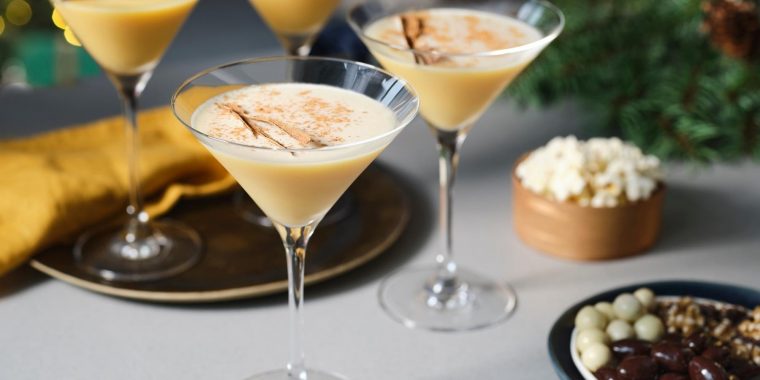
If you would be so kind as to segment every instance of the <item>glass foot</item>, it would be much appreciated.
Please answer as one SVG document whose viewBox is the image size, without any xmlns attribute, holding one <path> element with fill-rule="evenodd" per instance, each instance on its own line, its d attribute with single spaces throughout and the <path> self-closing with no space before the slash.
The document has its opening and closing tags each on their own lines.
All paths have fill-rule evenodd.
<svg viewBox="0 0 760 380">
<path fill-rule="evenodd" d="M 234 209 L 239 216 L 250 223 L 264 227 L 270 228 L 274 226 L 271 221 L 251 199 L 243 189 L 237 189 L 233 195 Z M 355 210 L 356 202 L 353 193 L 349 190 L 343 194 L 320 222 L 321 226 L 333 224 L 341 221 L 349 217 Z"/>
<path fill-rule="evenodd" d="M 248 377 L 246 380 L 347 380 L 347 378 L 337 374 L 330 373 L 313 370 L 308 370 L 307 376 L 303 377 L 290 377 L 287 370 L 284 369 L 280 370 L 276 370 Z"/>
<path fill-rule="evenodd" d="M 149 281 L 169 277 L 180 273 L 190 268 L 199 260 L 202 249 L 202 240 L 196 231 L 178 222 L 161 221 L 149 223 L 150 234 L 145 238 L 132 242 L 125 240 L 124 225 L 114 225 L 86 233 L 80 237 L 74 248 L 74 255 L 77 265 L 88 272 L 109 281 Z"/>
<path fill-rule="evenodd" d="M 506 320 L 515 309 L 517 300 L 515 292 L 509 285 L 499 283 L 459 267 L 456 283 L 449 291 L 441 292 L 434 282 L 438 269 L 434 267 L 402 271 L 394 274 L 382 281 L 379 291 L 379 298 L 382 308 L 394 319 L 408 327 L 440 331 L 460 331 L 484 328 Z"/>
</svg>

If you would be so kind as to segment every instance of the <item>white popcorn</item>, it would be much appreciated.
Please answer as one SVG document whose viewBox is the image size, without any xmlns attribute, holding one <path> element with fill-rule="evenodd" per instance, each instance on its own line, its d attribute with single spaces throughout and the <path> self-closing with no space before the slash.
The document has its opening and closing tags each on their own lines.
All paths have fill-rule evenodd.
<svg viewBox="0 0 760 380">
<path fill-rule="evenodd" d="M 643 154 L 638 147 L 615 138 L 592 138 L 585 142 L 577 140 L 573 135 L 566 137 L 555 137 L 544 146 L 533 151 L 516 169 L 516 175 L 527 189 L 552 199 L 560 201 L 571 201 L 583 206 L 600 207 L 615 207 L 622 204 L 648 199 L 655 190 L 662 177 L 660 170 L 660 160 L 656 157 Z"/>
</svg>

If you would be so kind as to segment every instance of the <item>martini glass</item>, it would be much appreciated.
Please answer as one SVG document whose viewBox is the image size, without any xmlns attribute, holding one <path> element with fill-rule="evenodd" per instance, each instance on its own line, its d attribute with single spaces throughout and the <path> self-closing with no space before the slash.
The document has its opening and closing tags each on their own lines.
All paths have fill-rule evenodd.
<svg viewBox="0 0 760 380">
<path fill-rule="evenodd" d="M 308 56 L 315 38 L 337 6 L 340 4 L 340 0 L 248 0 L 275 34 L 288 55 L 301 56 Z"/>
<path fill-rule="evenodd" d="M 130 281 L 154 280 L 177 274 L 191 267 L 201 255 L 201 239 L 194 230 L 177 222 L 153 221 L 145 211 L 139 180 L 138 160 L 139 154 L 139 138 L 137 122 L 138 99 L 163 54 L 195 5 L 196 0 L 52 0 L 53 4 L 115 86 L 121 99 L 126 125 L 129 196 L 126 225 L 109 226 L 86 232 L 78 240 L 73 251 L 78 265 L 89 272 L 107 280 Z"/>
<path fill-rule="evenodd" d="M 256 59 L 237 62 L 209 69 L 187 80 L 171 100 L 175 114 L 234 177 L 270 219 L 283 241 L 287 260 L 290 319 L 290 357 L 286 368 L 255 376 L 250 379 L 341 379 L 337 375 L 306 369 L 302 350 L 304 266 L 308 241 L 320 221 L 343 192 L 411 120 L 415 117 L 418 105 L 417 96 L 404 81 L 370 65 L 337 59 L 292 56 Z M 268 126 L 285 125 L 296 128 L 319 119 L 290 124 L 277 118 L 298 117 L 309 112 L 300 108 L 276 111 L 290 102 L 299 102 L 304 93 L 322 91 L 341 91 L 331 99 L 322 98 L 313 104 L 327 104 L 334 101 L 347 102 L 343 110 L 357 109 L 350 102 L 359 97 L 375 105 L 375 112 L 368 112 L 366 119 L 381 119 L 387 122 L 381 130 L 371 132 L 367 121 L 352 122 L 351 133 L 365 133 L 364 138 L 334 145 L 309 148 L 269 147 L 244 143 L 240 139 L 252 134 L 255 117 L 273 120 Z M 319 85 L 317 89 L 300 87 L 288 96 L 286 104 L 276 103 L 272 98 L 279 95 L 259 95 L 238 101 L 240 91 L 263 91 L 266 87 L 283 95 L 291 85 Z M 248 109 L 237 112 L 238 119 L 230 119 L 243 129 L 236 132 L 229 127 L 229 115 L 214 115 L 215 107 L 224 107 L 229 98 Z M 327 127 L 336 130 L 344 128 L 328 120 Z M 321 120 L 331 119 L 331 115 L 322 113 Z M 246 129 L 239 123 L 246 123 L 251 130 Z"/>
<path fill-rule="evenodd" d="M 339 4 L 341 0 L 248 0 L 258 12 L 265 22 L 275 34 L 287 55 L 304 57 L 309 55 L 314 40 L 334 10 Z M 239 190 L 232 194 L 236 212 L 247 221 L 263 227 L 272 227 L 271 221 L 249 198 L 245 191 Z M 349 191 L 341 198 L 322 222 L 331 224 L 341 220 L 350 215 L 353 210 L 353 198 Z"/>
<path fill-rule="evenodd" d="M 469 330 L 489 326 L 504 320 L 512 313 L 516 305 L 516 295 L 511 287 L 458 266 L 452 256 L 452 192 L 461 147 L 468 133 L 482 114 L 511 81 L 561 32 L 564 22 L 563 14 L 554 6 L 546 1 L 502 0 L 421 0 L 412 4 L 400 5 L 396 2 L 366 2 L 349 10 L 348 21 L 375 57 L 386 69 L 408 81 L 419 92 L 421 105 L 420 112 L 436 138 L 439 160 L 439 226 L 442 245 L 432 267 L 398 272 L 382 282 L 379 293 L 381 305 L 388 314 L 408 327 L 445 331 Z"/>
</svg>

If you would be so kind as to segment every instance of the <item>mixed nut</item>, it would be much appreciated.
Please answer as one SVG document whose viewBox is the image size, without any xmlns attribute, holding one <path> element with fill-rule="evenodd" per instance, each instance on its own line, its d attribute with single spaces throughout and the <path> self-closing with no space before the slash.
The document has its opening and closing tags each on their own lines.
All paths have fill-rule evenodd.
<svg viewBox="0 0 760 380">
<path fill-rule="evenodd" d="M 582 307 L 575 318 L 576 331 L 575 348 L 580 355 L 581 363 L 599 380 L 760 380 L 760 305 L 752 311 L 740 306 L 688 297 L 656 297 L 651 290 L 642 287 L 632 294 L 624 293 L 617 296 L 613 303 L 603 302 Z"/>
</svg>

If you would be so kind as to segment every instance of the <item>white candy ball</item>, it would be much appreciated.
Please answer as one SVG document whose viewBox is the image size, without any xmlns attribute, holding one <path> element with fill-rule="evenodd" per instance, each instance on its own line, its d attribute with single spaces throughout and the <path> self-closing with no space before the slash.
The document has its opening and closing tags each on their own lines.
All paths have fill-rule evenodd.
<svg viewBox="0 0 760 380">
<path fill-rule="evenodd" d="M 588 328 L 597 328 L 602 330 L 606 327 L 607 321 L 606 316 L 597 310 L 592 306 L 587 305 L 580 309 L 575 319 L 575 326 L 580 330 Z"/>
<path fill-rule="evenodd" d="M 663 336 L 665 328 L 662 321 L 657 316 L 650 314 L 646 314 L 637 320 L 634 324 L 634 328 L 637 338 L 651 342 L 656 342 Z"/>
<path fill-rule="evenodd" d="M 581 355 L 581 360 L 584 366 L 593 372 L 597 370 L 610 362 L 612 358 L 612 354 L 610 348 L 605 345 L 605 344 L 597 342 L 588 347 Z"/>
<path fill-rule="evenodd" d="M 634 292 L 634 295 L 644 307 L 646 310 L 650 310 L 654 307 L 655 295 L 653 291 L 647 288 L 640 288 Z"/>
<path fill-rule="evenodd" d="M 582 353 L 586 351 L 591 345 L 595 343 L 599 343 L 608 344 L 610 340 L 609 336 L 603 331 L 599 329 L 595 328 L 586 328 L 588 329 L 581 330 L 576 337 L 576 348 Z"/>
<path fill-rule="evenodd" d="M 607 317 L 607 320 L 610 321 L 616 319 L 616 317 L 612 304 L 608 302 L 599 302 L 593 306 L 595 307 L 595 308 Z"/>
<path fill-rule="evenodd" d="M 640 316 L 643 314 L 644 310 L 643 306 L 636 297 L 629 293 L 624 293 L 617 296 L 613 303 L 613 308 L 617 317 L 624 320 L 631 322 L 635 321 Z"/>
<path fill-rule="evenodd" d="M 615 319 L 610 322 L 606 328 L 606 332 L 612 341 L 616 341 L 635 337 L 636 335 L 633 327 L 626 321 L 619 319 Z"/>
</svg>

